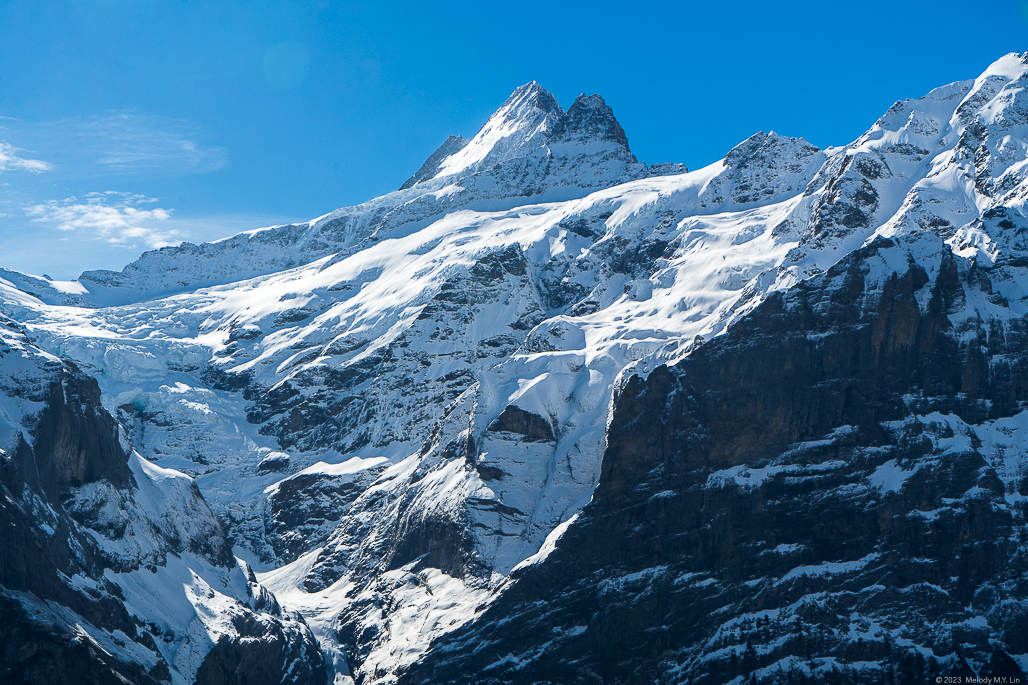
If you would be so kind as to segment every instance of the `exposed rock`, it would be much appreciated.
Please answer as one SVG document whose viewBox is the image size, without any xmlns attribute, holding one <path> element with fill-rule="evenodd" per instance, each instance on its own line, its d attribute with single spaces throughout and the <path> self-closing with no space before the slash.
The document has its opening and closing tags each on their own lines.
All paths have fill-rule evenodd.
<svg viewBox="0 0 1028 685">
<path fill-rule="evenodd" d="M 486 683 L 579 682 L 630 683 L 686 676 L 693 682 L 726 683 L 737 677 L 755 682 L 892 682 L 896 672 L 912 683 L 924 675 L 967 675 L 987 668 L 1024 677 L 1011 656 L 1023 647 L 995 616 L 1000 607 L 1028 602 L 1028 590 L 1018 569 L 1024 564 L 1025 507 L 1011 505 L 976 432 L 1023 410 L 1028 399 L 1028 361 L 1020 322 L 980 346 L 961 343 L 948 316 L 967 283 L 947 249 L 933 281 L 918 266 L 871 282 L 868 264 L 902 249 L 880 240 L 844 260 L 824 275 L 768 300 L 726 334 L 702 346 L 679 364 L 629 381 L 617 399 L 600 481 L 592 500 L 544 562 L 525 569 L 514 586 L 476 620 L 437 644 L 426 662 L 400 679 L 402 683 L 445 681 L 472 670 Z M 917 649 L 936 655 L 926 663 Z"/>
<path fill-rule="evenodd" d="M 553 441 L 555 439 L 550 423 L 542 417 L 522 409 L 514 405 L 508 405 L 489 427 L 489 431 L 515 433 L 527 436 L 532 439 Z"/>
<path fill-rule="evenodd" d="M 1028 236 L 1023 57 L 1008 55 L 982 75 L 897 104 L 853 144 L 821 150 L 798 138 L 758 133 L 703 170 L 638 163 L 609 107 L 597 96 L 579 98 L 567 112 L 537 83 L 519 88 L 470 141 L 450 140 L 401 191 L 308 222 L 149 253 L 124 271 L 86 274 L 74 302 L 47 279 L 6 274 L 0 285 L 1 356 L 34 341 L 44 373 L 18 376 L 18 355 L 0 363 L 0 476 L 0 529 L 18 528 L 0 550 L 8 600 L 62 606 L 53 635 L 77 624 L 132 674 L 204 679 L 229 682 L 256 667 L 269 677 L 317 673 L 317 656 L 287 665 L 318 638 L 336 673 L 368 685 L 407 680 L 510 682 L 908 682 L 1016 671 L 1025 663 L 1024 498 L 1028 491 L 1026 332 Z M 235 564 L 229 542 L 266 565 L 286 564 L 260 575 Z M 97 376 L 103 397 L 87 389 L 65 356 Z M 119 410 L 124 435 L 103 416 L 98 399 Z M 36 472 L 40 441 L 57 460 Z M 274 592 L 307 618 L 283 612 Z M 102 427 L 95 437 L 75 432 L 85 424 Z"/>
<path fill-rule="evenodd" d="M 299 473 L 285 479 L 277 484 L 268 499 L 270 543 L 279 559 L 286 562 L 296 559 L 300 554 L 324 544 L 340 520 L 344 518 L 351 504 L 363 492 L 382 470 L 371 468 L 357 473 L 336 476 L 322 473 Z"/>
<path fill-rule="evenodd" d="M 202 607 L 199 613 L 209 616 L 211 608 L 202 606 L 207 599 L 223 610 L 231 610 L 248 632 L 223 632 L 215 657 L 207 656 L 204 678 L 209 682 L 238 682 L 220 679 L 234 658 L 262 662 L 261 676 L 282 683 L 289 665 L 279 657 L 290 654 L 300 661 L 291 671 L 292 682 L 323 682 L 326 676 L 318 645 L 302 621 L 283 616 L 272 597 L 247 608 L 242 598 L 217 593 L 202 577 L 217 578 L 225 591 L 242 577 L 223 532 L 193 480 L 178 472 L 159 469 L 128 452 L 115 419 L 101 405 L 98 384 L 72 364 L 43 353 L 20 334 L 2 330 L 0 334 L 0 403 L 0 435 L 7 443 L 0 453 L 0 578 L 0 681 L 15 683 L 48 683 L 70 679 L 97 684 L 170 682 L 174 668 L 178 679 L 194 679 L 186 664 L 169 664 L 156 641 L 188 643 L 191 624 L 203 619 L 166 615 L 161 598 Z M 188 583 L 180 575 L 186 555 L 192 555 L 195 570 L 186 568 Z"/>
<path fill-rule="evenodd" d="M 309 631 L 284 629 L 283 623 L 253 614 L 232 616 L 235 637 L 221 636 L 209 652 L 195 674 L 195 685 L 281 685 L 287 683 L 299 685 L 320 685 L 328 680 L 325 662 L 317 643 Z"/>
<path fill-rule="evenodd" d="M 413 186 L 420 182 L 434 177 L 439 171 L 440 162 L 447 157 L 457 152 L 467 145 L 468 140 L 459 135 L 450 135 L 425 162 L 422 167 L 401 186 L 399 190 L 404 190 Z"/>
<path fill-rule="evenodd" d="M 586 96 L 582 94 L 575 101 L 565 114 L 554 126 L 551 137 L 553 142 L 577 139 L 610 141 L 622 146 L 627 150 L 629 146 L 627 137 L 610 108 L 599 95 Z"/>
</svg>

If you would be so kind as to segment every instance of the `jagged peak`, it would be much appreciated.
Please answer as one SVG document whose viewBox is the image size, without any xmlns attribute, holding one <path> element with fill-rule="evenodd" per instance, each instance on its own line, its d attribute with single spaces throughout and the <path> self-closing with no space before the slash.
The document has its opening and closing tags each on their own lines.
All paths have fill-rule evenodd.
<svg viewBox="0 0 1028 685">
<path fill-rule="evenodd" d="M 759 131 L 735 146 L 725 155 L 724 162 L 726 167 L 736 168 L 745 166 L 749 159 L 761 149 L 769 150 L 775 148 L 794 148 L 816 152 L 818 148 L 801 137 L 784 136 L 772 130 L 768 133 Z"/>
<path fill-rule="evenodd" d="M 543 111 L 563 114 L 563 110 L 555 96 L 534 80 L 516 88 L 513 92 L 493 116 L 498 114 L 514 104 L 529 103 Z"/>
<path fill-rule="evenodd" d="M 607 106 L 604 100 L 600 94 L 586 95 L 585 93 L 581 93 L 576 99 L 572 106 L 578 105 L 589 108 L 598 108 Z"/>
<path fill-rule="evenodd" d="M 438 173 L 441 162 L 447 157 L 454 154 L 464 148 L 470 141 L 459 135 L 450 135 L 425 162 L 420 169 L 401 186 L 399 190 L 404 190 L 412 187 L 422 181 L 432 178 Z"/>
<path fill-rule="evenodd" d="M 517 88 L 492 115 L 472 141 L 479 137 L 484 131 L 498 126 L 515 127 L 537 124 L 541 115 L 544 119 L 559 120 L 565 113 L 555 96 L 536 82 L 532 81 Z M 547 128 L 553 127 L 551 122 Z"/>
<path fill-rule="evenodd" d="M 474 137 L 458 151 L 441 160 L 436 176 L 446 176 L 474 170 L 483 164 L 492 165 L 517 155 L 518 150 L 527 146 L 538 137 L 545 137 L 565 113 L 553 95 L 533 81 L 517 88 L 486 122 Z"/>
<path fill-rule="evenodd" d="M 582 94 L 578 97 L 553 129 L 553 140 L 565 140 L 579 138 L 591 138 L 615 142 L 629 150 L 627 136 L 614 115 L 613 111 L 598 94 L 588 95 Z"/>
<path fill-rule="evenodd" d="M 408 188 L 422 181 L 443 176 L 466 175 L 546 148 L 552 143 L 592 141 L 612 142 L 625 149 L 628 163 L 638 162 L 630 152 L 627 136 L 609 107 L 600 95 L 580 95 L 566 112 L 552 94 L 534 80 L 517 88 L 492 115 L 473 138 L 456 147 L 462 141 L 447 141 L 401 189 Z M 443 150 L 450 150 L 447 155 L 437 157 Z"/>
</svg>

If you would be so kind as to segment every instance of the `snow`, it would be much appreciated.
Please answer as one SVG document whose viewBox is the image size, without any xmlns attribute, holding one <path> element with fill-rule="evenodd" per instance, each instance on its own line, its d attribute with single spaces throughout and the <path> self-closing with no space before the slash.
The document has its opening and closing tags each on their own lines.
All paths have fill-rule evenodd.
<svg viewBox="0 0 1028 685">
<path fill-rule="evenodd" d="M 331 476 L 338 476 L 354 474 L 369 468 L 375 467 L 388 461 L 386 457 L 363 458 L 354 457 L 341 463 L 333 464 L 320 461 L 296 473 L 295 475 L 317 474 Z M 286 454 L 281 452 L 269 452 L 268 457 Z M 276 486 L 272 486 L 264 492 L 268 492 Z"/>
<path fill-rule="evenodd" d="M 804 576 L 816 576 L 837 575 L 859 571 L 880 557 L 876 554 L 869 554 L 861 559 L 845 562 L 827 562 L 817 565 L 807 565 L 794 568 L 784 575 L 779 582 L 786 582 Z"/>
<path fill-rule="evenodd" d="M 580 514 L 576 513 L 572 517 L 556 526 L 546 537 L 543 543 L 535 554 L 531 555 L 511 569 L 511 575 L 516 574 L 520 570 L 542 562 L 553 552 L 559 539 L 563 536 L 570 526 L 572 526 Z"/>
<path fill-rule="evenodd" d="M 770 552 L 783 555 L 794 553 L 805 549 L 805 545 L 795 544 L 789 544 L 783 543 L 778 545 Z"/>
<path fill-rule="evenodd" d="M 188 685 L 217 635 L 236 636 L 229 618 L 246 610 L 250 587 L 239 565 L 222 566 L 189 550 L 216 548 L 223 532 L 190 476 L 160 465 L 132 453 L 123 457 L 114 453 L 109 458 L 127 458 L 132 484 L 119 488 L 104 479 L 64 490 L 61 504 L 73 518 L 62 517 L 65 524 L 75 526 L 94 540 L 109 564 L 102 577 L 67 576 L 57 570 L 58 578 L 73 590 L 93 599 L 114 594 L 129 613 L 140 620 L 140 630 L 153 631 L 153 643 L 172 667 L 171 680 L 175 685 Z M 33 399 L 56 382 L 69 383 L 70 368 L 32 345 L 24 335 L 11 328 L 0 328 L 4 364 L 0 369 L 0 430 L 5 441 L 27 433 L 43 404 Z M 33 620 L 51 627 L 56 634 L 71 634 L 122 661 L 138 663 L 147 672 L 157 664 L 159 656 L 148 647 L 149 640 L 94 626 L 65 606 L 9 590 L 4 593 L 21 603 Z M 23 505 L 8 498 L 15 506 L 30 506 L 40 529 L 49 535 L 57 535 L 58 516 L 44 499 L 32 493 L 30 484 L 21 496 Z M 83 553 L 75 538 L 69 539 L 72 555 Z"/>
<path fill-rule="evenodd" d="M 437 176 L 448 176 L 462 172 L 478 166 L 492 154 L 494 158 L 502 155 L 503 148 L 513 147 L 512 144 L 502 145 L 507 139 L 519 134 L 519 139 L 514 144 L 525 144 L 547 129 L 547 125 L 552 126 L 552 119 L 546 117 L 548 113 L 538 109 L 532 101 L 534 82 L 522 88 L 499 110 L 491 117 L 471 141 L 459 151 L 442 161 Z"/>
<path fill-rule="evenodd" d="M 893 459 L 877 467 L 873 473 L 869 475 L 868 480 L 872 485 L 880 490 L 884 493 L 894 492 L 898 492 L 902 489 L 903 485 L 917 470 L 905 470 L 899 466 L 895 459 Z"/>
<path fill-rule="evenodd" d="M 412 565 L 385 573 L 381 579 L 391 587 L 390 595 L 397 608 L 382 626 L 389 634 L 368 656 L 365 665 L 389 667 L 412 663 L 426 651 L 435 637 L 462 625 L 474 616 L 476 607 L 486 601 L 490 593 L 488 589 L 470 587 L 462 580 L 448 576 L 435 569 L 425 569 L 415 573 Z M 259 580 L 285 604 L 301 612 L 317 637 L 328 658 L 339 664 L 345 664 L 344 647 L 335 640 L 335 622 L 340 611 L 347 603 L 364 601 L 375 596 L 373 590 L 355 593 L 353 583 L 343 579 L 320 592 L 308 593 L 303 590 L 303 582 L 320 550 L 314 550 L 290 564 L 258 576 Z M 390 675 L 385 682 L 395 680 Z"/>
</svg>

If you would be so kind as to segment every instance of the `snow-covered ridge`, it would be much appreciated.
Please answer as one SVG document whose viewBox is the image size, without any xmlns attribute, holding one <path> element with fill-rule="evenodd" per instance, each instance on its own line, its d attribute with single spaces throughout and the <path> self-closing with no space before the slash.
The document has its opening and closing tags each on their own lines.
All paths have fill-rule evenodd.
<svg viewBox="0 0 1028 685">
<path fill-rule="evenodd" d="M 580 96 L 566 113 L 549 92 L 534 82 L 518 88 L 470 141 L 452 135 L 400 190 L 357 206 L 344 208 L 302 224 L 264 228 L 199 246 L 189 243 L 148 252 L 120 272 L 101 270 L 84 272 L 79 279 L 73 298 L 38 277 L 35 289 L 48 303 L 103 306 L 145 301 L 206 286 L 228 283 L 306 264 L 327 255 L 350 254 L 389 236 L 416 231 L 434 218 L 460 209 L 501 210 L 532 202 L 580 197 L 589 191 L 649 175 L 649 170 L 632 155 L 624 132 L 600 96 Z M 661 165 L 660 173 L 685 170 Z"/>
<path fill-rule="evenodd" d="M 461 149 L 441 160 L 437 172 L 432 178 L 462 174 L 503 163 L 516 156 L 521 156 L 518 152 L 538 142 L 544 142 L 555 125 L 564 115 L 564 111 L 554 97 L 534 81 L 517 89 L 489 119 L 478 133 Z"/>
</svg>

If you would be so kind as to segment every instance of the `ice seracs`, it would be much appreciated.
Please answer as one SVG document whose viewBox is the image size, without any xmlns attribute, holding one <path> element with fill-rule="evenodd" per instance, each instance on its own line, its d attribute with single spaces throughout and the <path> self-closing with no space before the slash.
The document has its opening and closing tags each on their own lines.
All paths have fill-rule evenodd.
<svg viewBox="0 0 1028 685">
<path fill-rule="evenodd" d="M 264 662 L 263 678 L 279 682 L 287 673 L 278 657 L 288 655 L 301 661 L 292 668 L 298 678 L 325 678 L 324 659 L 313 635 L 300 617 L 286 613 L 234 556 L 223 530 L 193 480 L 185 474 L 153 464 L 136 453 L 114 418 L 101 406 L 99 387 L 72 363 L 38 349 L 16 323 L 0 315 L 0 480 L 3 566 L 0 570 L 0 604 L 4 657 L 0 664 L 0 679 L 37 683 L 52 682 L 54 668 L 63 666 L 99 682 L 169 683 L 220 682 L 223 662 Z"/>
</svg>

